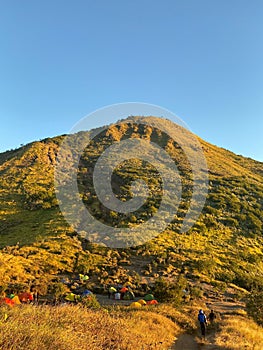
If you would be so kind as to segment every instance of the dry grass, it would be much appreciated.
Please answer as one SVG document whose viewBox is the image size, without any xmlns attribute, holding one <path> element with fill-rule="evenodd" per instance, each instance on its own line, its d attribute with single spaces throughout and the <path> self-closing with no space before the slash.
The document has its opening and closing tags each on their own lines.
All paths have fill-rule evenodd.
<svg viewBox="0 0 263 350">
<path fill-rule="evenodd" d="M 227 316 L 222 324 L 221 329 L 216 337 L 216 344 L 230 350 L 238 350 L 242 349 L 253 350 L 263 350 L 263 328 L 259 326 L 254 322 L 250 319 L 239 316 Z"/>
<path fill-rule="evenodd" d="M 80 307 L 67 305 L 58 307 L 40 306 L 23 306 L 19 308 L 7 309 L 0 308 L 0 350 L 7 350 L 78 350 L 86 349 L 93 350 L 108 350 L 112 349 L 121 350 L 144 349 L 161 350 L 168 349 L 180 329 L 174 322 L 164 316 L 151 311 L 140 311 L 132 310 L 125 312 L 118 309 L 109 311 L 101 309 L 97 311 L 84 309 Z"/>
<path fill-rule="evenodd" d="M 0 307 L 0 350 L 7 350 L 126 350 L 162 350 L 169 349 L 174 341 L 183 331 L 194 336 L 196 332 L 196 320 L 197 306 L 192 306 L 181 311 L 167 304 L 161 304 L 156 307 L 146 307 L 139 310 L 122 307 L 115 307 L 108 309 L 91 310 L 78 306 L 64 305 L 55 307 L 23 305 L 14 308 Z M 233 350 L 248 349 L 259 350 L 263 349 L 263 329 L 257 325 L 250 319 L 241 315 L 228 315 L 218 322 L 218 327 L 214 328 L 215 334 L 210 332 L 213 337 L 213 344 L 223 349 Z"/>
<path fill-rule="evenodd" d="M 197 327 L 196 316 L 198 313 L 199 308 L 200 310 L 200 304 L 199 306 L 195 306 L 185 307 L 184 308 L 180 310 L 176 308 L 169 304 L 161 304 L 155 308 L 155 312 L 160 314 L 170 319 L 179 326 L 180 326 L 181 329 L 190 333 L 194 332 Z"/>
</svg>

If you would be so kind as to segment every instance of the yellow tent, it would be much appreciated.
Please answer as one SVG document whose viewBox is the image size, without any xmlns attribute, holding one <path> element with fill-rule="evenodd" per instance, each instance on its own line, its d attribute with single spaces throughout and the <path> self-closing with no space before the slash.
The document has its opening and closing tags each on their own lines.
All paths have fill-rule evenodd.
<svg viewBox="0 0 263 350">
<path fill-rule="evenodd" d="M 12 299 L 12 301 L 13 301 L 15 305 L 21 304 L 21 303 L 18 296 L 14 296 Z"/>
<path fill-rule="evenodd" d="M 73 293 L 71 292 L 72 293 L 68 293 L 65 298 L 66 301 L 74 302 L 78 302 L 81 301 L 81 296 Z"/>
<path fill-rule="evenodd" d="M 139 302 L 137 303 L 140 303 L 142 306 L 147 304 L 145 300 L 141 299 L 137 301 Z"/>
<path fill-rule="evenodd" d="M 143 306 L 138 302 L 134 302 L 130 304 L 130 307 L 135 308 L 140 308 Z"/>
</svg>

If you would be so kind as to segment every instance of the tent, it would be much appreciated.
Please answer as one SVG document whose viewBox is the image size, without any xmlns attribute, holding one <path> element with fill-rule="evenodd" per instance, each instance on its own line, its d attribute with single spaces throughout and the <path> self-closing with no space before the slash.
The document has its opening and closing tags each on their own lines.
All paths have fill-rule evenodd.
<svg viewBox="0 0 263 350">
<path fill-rule="evenodd" d="M 14 296 L 12 299 L 12 301 L 13 301 L 15 305 L 17 305 L 21 304 L 21 303 L 18 296 Z"/>
<path fill-rule="evenodd" d="M 87 281 L 89 278 L 89 276 L 87 275 L 79 274 L 79 280 L 83 281 Z"/>
<path fill-rule="evenodd" d="M 75 294 L 71 292 L 72 293 L 68 293 L 65 298 L 66 301 L 74 302 L 82 300 L 81 299 L 81 298 L 80 296 Z"/>
<path fill-rule="evenodd" d="M 84 292 L 82 294 L 83 297 L 90 296 L 88 295 L 94 294 L 89 290 L 84 290 Z"/>
<path fill-rule="evenodd" d="M 147 304 L 145 300 L 141 299 L 137 301 L 139 302 L 137 303 L 140 303 L 142 306 Z"/>
<path fill-rule="evenodd" d="M 128 291 L 124 294 L 123 299 L 124 300 L 134 300 L 135 298 L 134 293 L 132 291 Z"/>
<path fill-rule="evenodd" d="M 114 299 L 116 300 L 120 300 L 121 298 L 121 294 L 118 292 L 117 291 L 114 295 Z"/>
<path fill-rule="evenodd" d="M 113 293 L 117 292 L 117 289 L 111 286 L 109 289 L 110 294 L 111 293 Z"/>
<path fill-rule="evenodd" d="M 127 287 L 123 287 L 120 289 L 120 293 L 125 293 L 129 290 L 128 289 Z"/>
<path fill-rule="evenodd" d="M 68 301 L 70 301 L 74 302 L 75 300 L 75 294 L 73 293 L 69 293 L 65 296 L 65 300 Z"/>
<path fill-rule="evenodd" d="M 157 305 L 158 303 L 158 301 L 156 300 L 149 300 L 151 301 L 147 301 L 147 305 Z"/>
<path fill-rule="evenodd" d="M 155 299 L 153 295 L 154 294 L 147 294 L 144 298 L 145 301 L 150 301 Z"/>
<path fill-rule="evenodd" d="M 143 306 L 138 302 L 134 302 L 130 304 L 130 307 L 133 308 L 140 308 Z"/>
<path fill-rule="evenodd" d="M 19 293 L 18 295 L 20 302 L 25 303 L 30 302 L 28 301 L 33 301 L 33 299 L 34 299 L 32 294 L 29 292 L 21 292 L 23 293 Z"/>
<path fill-rule="evenodd" d="M 14 306 L 14 303 L 12 299 L 5 297 L 0 300 L 0 305 L 3 304 L 5 304 L 11 306 L 11 307 Z"/>
</svg>

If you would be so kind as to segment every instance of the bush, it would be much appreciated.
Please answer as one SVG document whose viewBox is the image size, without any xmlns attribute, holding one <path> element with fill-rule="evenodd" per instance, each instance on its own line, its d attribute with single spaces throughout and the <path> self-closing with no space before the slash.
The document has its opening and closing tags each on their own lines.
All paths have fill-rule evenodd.
<svg viewBox="0 0 263 350">
<path fill-rule="evenodd" d="M 167 280 L 162 278 L 158 279 L 155 283 L 154 294 L 156 298 L 160 301 L 171 302 L 175 304 L 179 304 L 182 303 L 184 294 L 183 290 L 186 288 L 187 284 L 187 280 L 181 275 L 180 274 L 174 282 L 170 282 Z"/>
<path fill-rule="evenodd" d="M 246 305 L 248 314 L 249 315 L 260 325 L 263 325 L 263 291 L 255 290 L 257 291 L 252 291 L 249 297 L 248 298 Z"/>
<path fill-rule="evenodd" d="M 203 274 L 205 274 L 211 277 L 214 277 L 216 267 L 216 263 L 213 259 L 209 258 L 204 258 L 196 261 L 196 266 L 199 272 Z"/>
<path fill-rule="evenodd" d="M 190 294 L 191 298 L 196 299 L 201 299 L 203 296 L 203 291 L 200 287 L 196 286 L 194 286 L 190 288 Z"/>
<path fill-rule="evenodd" d="M 251 291 L 254 289 L 263 289 L 263 279 L 262 275 L 256 275 L 256 276 L 250 272 L 246 272 L 237 270 L 236 272 L 235 270 L 235 277 L 233 281 L 233 283 L 249 291 Z"/>
<path fill-rule="evenodd" d="M 65 293 L 69 291 L 66 285 L 60 282 L 55 282 L 50 285 L 50 292 L 52 293 L 54 297 L 54 301 L 56 302 L 62 299 L 62 297 Z"/>
<path fill-rule="evenodd" d="M 83 306 L 87 307 L 88 308 L 99 309 L 101 306 L 96 297 L 94 294 L 91 294 L 87 296 L 82 298 L 81 302 Z"/>
</svg>

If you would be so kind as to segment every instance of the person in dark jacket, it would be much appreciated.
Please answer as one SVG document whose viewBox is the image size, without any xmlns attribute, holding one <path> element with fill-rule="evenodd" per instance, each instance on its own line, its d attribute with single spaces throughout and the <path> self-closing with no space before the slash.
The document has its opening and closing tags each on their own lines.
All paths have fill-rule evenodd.
<svg viewBox="0 0 263 350">
<path fill-rule="evenodd" d="M 208 319 L 211 324 L 213 324 L 216 318 L 216 316 L 214 312 L 214 310 L 211 310 L 208 316 Z"/>
<path fill-rule="evenodd" d="M 203 310 L 199 310 L 198 319 L 198 320 L 200 324 L 201 333 L 204 338 L 206 334 L 206 332 L 207 318 Z"/>
</svg>

